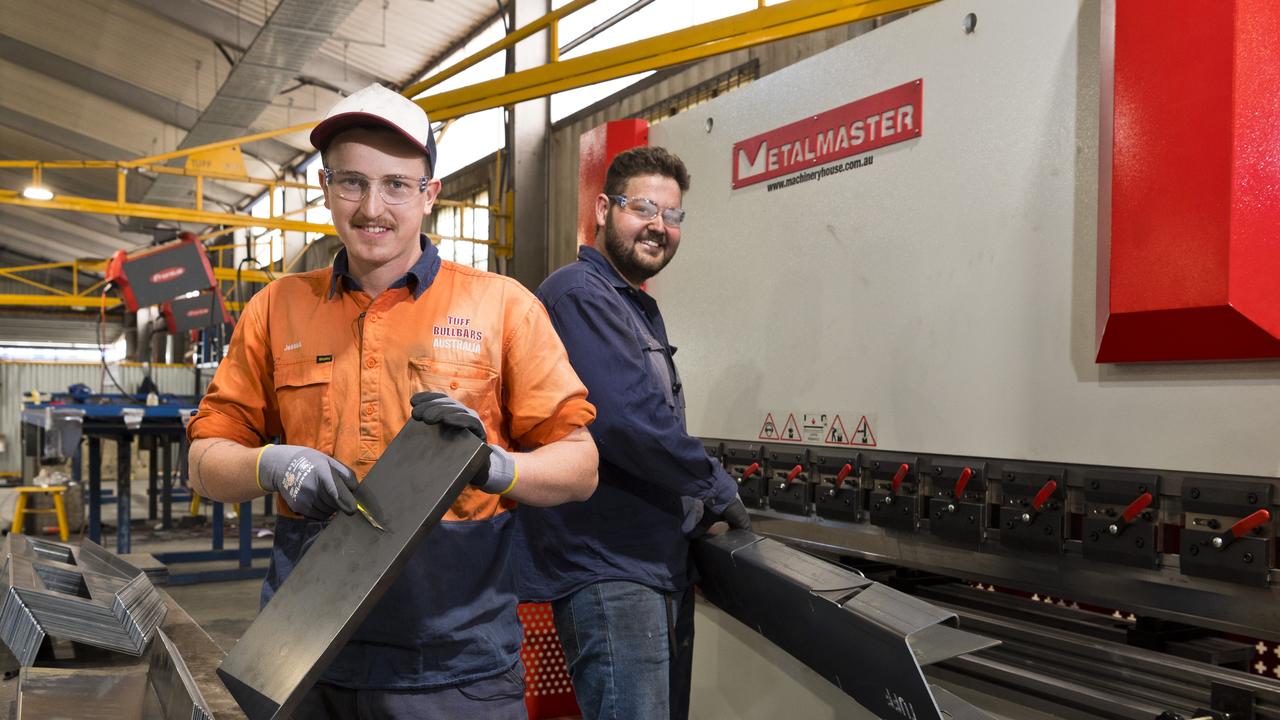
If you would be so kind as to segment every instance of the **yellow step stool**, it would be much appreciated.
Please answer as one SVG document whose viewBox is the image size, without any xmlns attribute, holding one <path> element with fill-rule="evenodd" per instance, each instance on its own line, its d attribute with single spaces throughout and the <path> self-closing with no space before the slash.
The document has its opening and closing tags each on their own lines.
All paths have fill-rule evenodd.
<svg viewBox="0 0 1280 720">
<path fill-rule="evenodd" d="M 64 484 L 55 486 L 23 486 L 15 489 L 18 493 L 11 533 L 21 533 L 26 513 L 55 513 L 58 525 L 60 540 L 66 543 L 69 539 L 69 529 L 63 494 L 67 488 Z M 27 508 L 28 496 L 37 493 L 53 495 L 54 508 Z"/>
</svg>

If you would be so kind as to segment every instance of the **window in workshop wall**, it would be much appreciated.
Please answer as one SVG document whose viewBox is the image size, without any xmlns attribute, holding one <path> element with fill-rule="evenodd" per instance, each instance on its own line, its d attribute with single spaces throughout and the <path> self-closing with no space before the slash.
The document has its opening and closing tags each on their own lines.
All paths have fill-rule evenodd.
<svg viewBox="0 0 1280 720">
<path fill-rule="evenodd" d="M 438 246 L 442 258 L 482 270 L 489 270 L 489 246 L 475 240 L 490 240 L 490 223 L 489 210 L 485 208 L 445 206 L 437 206 L 433 211 L 431 223 L 433 233 L 442 236 Z M 477 205 L 487 205 L 489 201 L 489 192 L 480 191 L 464 199 Z"/>
</svg>

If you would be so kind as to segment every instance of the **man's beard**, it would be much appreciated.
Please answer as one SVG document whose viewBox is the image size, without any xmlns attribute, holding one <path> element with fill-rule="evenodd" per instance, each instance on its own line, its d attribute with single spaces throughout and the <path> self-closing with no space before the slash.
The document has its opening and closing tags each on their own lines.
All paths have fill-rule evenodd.
<svg viewBox="0 0 1280 720">
<path fill-rule="evenodd" d="M 658 236 L 658 241 L 663 245 L 664 255 L 656 263 L 640 255 L 636 245 L 641 238 L 652 234 L 645 230 L 629 242 L 622 238 L 615 225 L 611 214 L 606 220 L 605 229 L 605 250 L 616 270 L 626 279 L 637 286 L 660 272 L 672 258 L 664 252 L 669 239 Z"/>
</svg>

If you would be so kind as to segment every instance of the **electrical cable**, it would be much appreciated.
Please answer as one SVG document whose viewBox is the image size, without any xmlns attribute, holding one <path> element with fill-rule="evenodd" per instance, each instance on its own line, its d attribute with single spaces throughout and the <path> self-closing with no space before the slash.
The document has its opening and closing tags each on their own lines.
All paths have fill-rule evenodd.
<svg viewBox="0 0 1280 720">
<path fill-rule="evenodd" d="M 100 305 L 100 313 L 97 328 L 97 336 L 100 353 L 101 363 L 104 370 L 114 386 L 127 398 L 140 403 L 145 403 L 145 398 L 140 398 L 123 388 L 112 372 L 106 358 L 106 348 L 103 334 L 106 316 L 106 301 L 108 293 L 114 287 L 109 281 L 103 288 Z M 145 376 L 149 377 L 149 373 Z"/>
</svg>

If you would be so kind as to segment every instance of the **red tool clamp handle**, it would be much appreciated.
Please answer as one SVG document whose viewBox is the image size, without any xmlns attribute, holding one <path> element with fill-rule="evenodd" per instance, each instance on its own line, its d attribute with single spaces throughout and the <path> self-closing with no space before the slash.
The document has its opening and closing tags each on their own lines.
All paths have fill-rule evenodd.
<svg viewBox="0 0 1280 720">
<path fill-rule="evenodd" d="M 837 489 L 841 487 L 850 473 L 851 473 L 853 468 L 851 464 L 846 463 L 837 474 L 834 481 L 835 486 Z"/>
<path fill-rule="evenodd" d="M 894 494 L 897 494 L 902 483 L 910 469 L 908 464 L 902 463 L 893 477 L 892 484 L 892 490 Z"/>
<path fill-rule="evenodd" d="M 1270 512 L 1265 509 L 1260 509 L 1235 523 L 1229 530 L 1230 535 L 1236 538 L 1241 538 L 1246 534 L 1259 527 L 1264 525 L 1270 521 Z"/>
<path fill-rule="evenodd" d="M 753 463 L 745 468 L 743 472 L 742 479 L 746 479 L 750 477 L 757 472 L 760 468 L 760 463 Z"/>
<path fill-rule="evenodd" d="M 1033 509 L 1038 512 L 1042 507 L 1050 498 L 1057 489 L 1057 482 L 1051 479 L 1046 483 L 1034 497 L 1031 504 Z"/>
<path fill-rule="evenodd" d="M 789 472 L 786 476 L 786 481 L 789 485 L 794 482 L 796 477 L 802 472 L 803 468 L 801 464 L 796 464 Z"/>
<path fill-rule="evenodd" d="M 1132 523 L 1135 518 L 1152 503 L 1153 499 L 1152 494 L 1148 492 L 1141 495 L 1137 498 L 1126 508 L 1122 514 L 1123 521 L 1126 523 Z"/>
<path fill-rule="evenodd" d="M 953 490 L 953 496 L 957 499 L 961 498 L 967 485 L 974 474 L 973 470 L 966 466 L 960 473 Z"/>
</svg>

